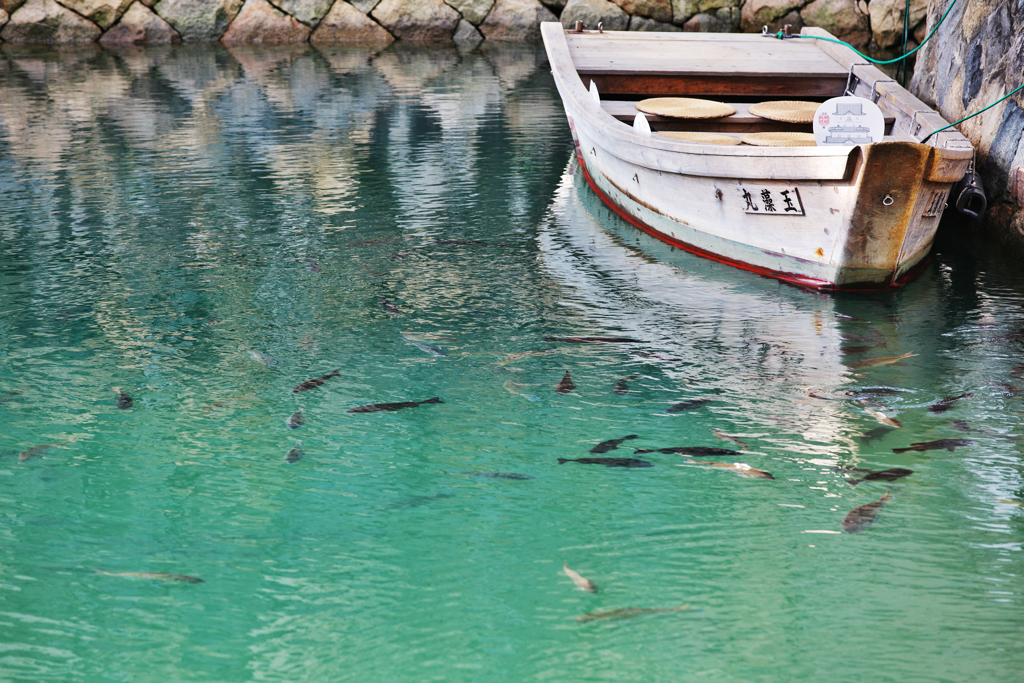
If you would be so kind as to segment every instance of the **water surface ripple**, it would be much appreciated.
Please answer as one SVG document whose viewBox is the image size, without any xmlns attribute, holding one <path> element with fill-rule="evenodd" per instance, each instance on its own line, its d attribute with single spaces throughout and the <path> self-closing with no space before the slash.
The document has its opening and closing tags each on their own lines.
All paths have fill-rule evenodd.
<svg viewBox="0 0 1024 683">
<path fill-rule="evenodd" d="M 1018 681 L 1024 667 L 1022 453 L 1024 277 L 950 229 L 926 272 L 898 293 L 821 296 L 680 253 L 628 227 L 596 199 L 575 167 L 566 121 L 540 48 L 426 49 L 397 44 L 381 51 L 183 47 L 115 52 L 0 49 L 0 679 L 13 681 L 810 681 Z M 841 533 L 843 516 L 889 492 L 892 499 L 860 534 Z M 912 468 L 912 476 L 849 486 L 844 468 Z M 623 608 L 669 609 L 687 604 L 688 610 L 578 623 L 579 616 Z M 444 402 L 391 412 L 348 413 L 355 406 L 435 398 Z M 743 454 L 700 458 L 634 449 L 727 447 Z M 649 469 L 557 462 L 584 457 L 644 458 Z M 739 462 L 773 474 L 774 480 L 742 477 L 700 461 Z M 634 344 L 578 344 L 544 337 L 629 336 Z M 953 450 L 892 450 L 943 439 L 968 440 Z M 562 563 L 596 583 L 597 594 L 576 590 Z M 591 457 L 593 445 L 632 434 L 618 449 Z M 898 363 L 863 368 L 858 361 L 916 353 Z M 308 392 L 291 389 L 337 369 L 339 373 Z M 966 393 L 945 412 L 928 411 L 937 401 Z M 901 428 L 883 427 L 868 410 L 899 420 Z M 306 424 L 290 430 L 285 421 L 300 408 Z M 116 388 L 133 397 L 131 408 L 118 409 Z M 567 371 L 576 389 L 554 391 Z M 298 439 L 303 458 L 284 462 Z"/>
</svg>

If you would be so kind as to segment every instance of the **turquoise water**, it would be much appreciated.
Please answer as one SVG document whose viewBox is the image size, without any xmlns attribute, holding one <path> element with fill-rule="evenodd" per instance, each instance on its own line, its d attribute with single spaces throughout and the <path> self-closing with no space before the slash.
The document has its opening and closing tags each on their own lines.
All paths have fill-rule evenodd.
<svg viewBox="0 0 1024 683">
<path fill-rule="evenodd" d="M 0 53 L 0 681 L 804 681 L 1017 681 L 1024 666 L 1022 454 L 1022 400 L 997 382 L 1023 388 L 1024 279 L 1011 265 L 959 238 L 969 228 L 951 224 L 933 264 L 900 292 L 865 296 L 813 294 L 672 250 L 625 225 L 597 201 L 572 163 L 569 133 L 541 50 L 511 46 L 464 53 L 396 45 L 380 53 L 180 48 L 131 52 Z M 736 448 L 711 430 L 737 437 L 748 449 L 740 455 L 708 458 L 769 471 L 775 480 L 741 477 L 670 454 L 632 451 L 681 446 Z M 557 460 L 584 457 L 599 441 L 639 435 L 599 457 L 644 457 L 650 468 L 610 468 Z M 843 516 L 889 491 L 892 499 L 863 533 L 841 533 Z M 914 469 L 908 478 L 849 486 L 841 467 Z M 444 402 L 393 412 L 347 413 L 364 404 L 423 400 L 436 396 Z M 671 609 L 690 609 L 578 623 L 582 615 L 626 608 Z M 632 345 L 544 342 L 571 335 L 631 336 Z M 891 451 L 937 438 L 974 441 L 955 450 Z M 838 392 L 865 387 L 899 389 L 858 403 Z M 597 584 L 598 593 L 582 592 L 562 570 L 562 562 Z M 712 401 L 694 410 L 665 413 L 672 404 L 701 397 Z M 907 353 L 917 355 L 872 369 L 854 363 Z M 291 388 L 337 369 L 340 374 L 308 392 Z M 941 398 L 965 394 L 944 414 L 927 410 Z M 865 409 L 897 418 L 902 428 L 884 428 Z M 119 410 L 114 386 L 132 396 L 133 407 Z M 43 443 L 57 445 L 22 462 L 18 455 Z M 306 424 L 292 431 L 285 421 L 301 408 Z M 131 574 L 162 573 L 201 578 L 194 582 Z M 568 370 L 576 389 L 554 391 Z M 531 479 L 465 476 L 498 471 Z M 298 439 L 303 459 L 284 462 Z"/>
</svg>

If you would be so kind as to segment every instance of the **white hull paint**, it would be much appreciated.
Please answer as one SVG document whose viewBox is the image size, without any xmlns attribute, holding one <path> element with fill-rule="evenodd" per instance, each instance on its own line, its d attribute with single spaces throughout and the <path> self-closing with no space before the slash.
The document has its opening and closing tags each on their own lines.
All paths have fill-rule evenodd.
<svg viewBox="0 0 1024 683">
<path fill-rule="evenodd" d="M 686 143 L 656 135 L 645 135 L 605 113 L 557 48 L 557 39 L 565 40 L 558 24 L 546 24 L 544 33 L 555 78 L 566 111 L 579 159 L 594 190 L 616 212 L 639 228 L 668 243 L 741 268 L 803 286 L 823 289 L 882 288 L 901 284 L 928 255 L 951 184 L 965 172 L 970 151 L 961 145 L 952 153 L 893 136 L 880 143 L 857 146 L 767 148 Z"/>
</svg>

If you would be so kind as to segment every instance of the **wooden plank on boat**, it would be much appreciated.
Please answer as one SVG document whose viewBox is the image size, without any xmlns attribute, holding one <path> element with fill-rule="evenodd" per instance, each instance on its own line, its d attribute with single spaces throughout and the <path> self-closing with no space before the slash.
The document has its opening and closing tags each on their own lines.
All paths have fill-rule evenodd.
<svg viewBox="0 0 1024 683">
<path fill-rule="evenodd" d="M 786 97 L 827 98 L 841 95 L 845 87 L 846 75 L 836 78 L 810 78 L 798 75 L 788 76 L 752 76 L 744 74 L 728 76 L 664 76 L 660 75 L 638 76 L 626 74 L 617 75 L 580 71 L 579 76 L 586 84 L 594 80 L 601 95 L 648 97 L 671 96 L 718 97 L 732 96 L 774 98 Z"/>
<path fill-rule="evenodd" d="M 828 78 L 845 77 L 846 70 L 811 44 L 802 44 L 796 41 L 776 41 L 750 34 L 708 34 L 690 33 L 668 34 L 646 34 L 635 32 L 610 32 L 606 33 L 565 34 L 573 63 L 577 71 L 597 74 L 674 75 L 714 76 L 721 77 L 741 73 L 748 76 L 799 76 L 805 78 Z"/>
</svg>

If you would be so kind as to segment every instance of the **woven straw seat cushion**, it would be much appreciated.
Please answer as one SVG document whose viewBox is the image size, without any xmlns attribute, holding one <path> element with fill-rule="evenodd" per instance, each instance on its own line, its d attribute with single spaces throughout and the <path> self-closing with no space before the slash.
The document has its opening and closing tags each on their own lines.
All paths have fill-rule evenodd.
<svg viewBox="0 0 1024 683">
<path fill-rule="evenodd" d="M 811 124 L 815 113 L 820 104 L 815 102 L 795 101 L 770 101 L 751 105 L 748 110 L 750 114 L 771 120 L 793 123 L 804 124 Z"/>
<path fill-rule="evenodd" d="M 678 98 L 667 97 L 663 98 L 652 98 L 640 101 L 636 106 L 639 111 L 649 114 L 672 118 L 699 119 L 717 118 L 731 115 L 736 113 L 736 109 L 727 104 L 713 101 L 691 98 Z"/>
<path fill-rule="evenodd" d="M 816 141 L 814 135 L 810 133 L 792 132 L 764 132 L 748 134 L 742 137 L 740 141 L 745 144 L 757 146 L 781 147 L 802 146 L 816 146 Z"/>
</svg>

